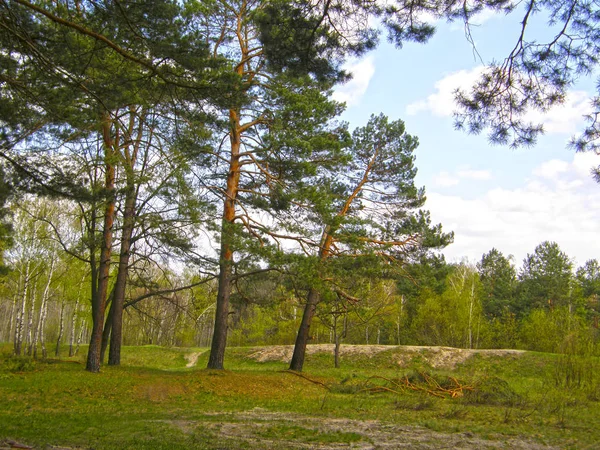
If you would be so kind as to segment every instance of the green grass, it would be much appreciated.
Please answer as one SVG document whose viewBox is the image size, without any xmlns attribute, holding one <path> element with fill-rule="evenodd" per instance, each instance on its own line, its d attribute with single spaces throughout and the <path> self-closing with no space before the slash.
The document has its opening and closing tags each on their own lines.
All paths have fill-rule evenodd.
<svg viewBox="0 0 600 450">
<path fill-rule="evenodd" d="M 526 353 L 518 357 L 475 356 L 451 370 L 433 370 L 418 354 L 410 367 L 400 367 L 395 361 L 393 349 L 372 355 L 344 356 L 341 369 L 332 368 L 332 356 L 328 354 L 308 355 L 304 374 L 314 382 L 285 371 L 287 364 L 283 362 L 258 363 L 249 357 L 252 349 L 232 348 L 227 351 L 225 372 L 204 370 L 208 354 L 206 349 L 177 349 L 152 346 L 124 348 L 122 367 L 104 367 L 99 375 L 84 372 L 85 349 L 76 357 L 37 361 L 10 356 L 10 346 L 0 346 L 0 443 L 8 438 L 39 447 L 58 446 L 101 449 L 266 448 L 290 448 L 302 443 L 324 446 L 376 441 L 377 437 L 355 428 L 365 421 L 377 421 L 382 429 L 386 426 L 424 427 L 432 433 L 471 434 L 479 438 L 500 441 L 519 439 L 566 448 L 593 447 L 600 439 L 600 375 L 588 374 L 575 383 L 561 383 L 561 375 L 572 380 L 571 374 L 598 368 L 597 359 L 570 361 L 553 354 Z M 458 398 L 438 398 L 425 392 L 397 388 L 397 382 L 407 375 L 416 385 L 426 386 L 419 377 L 423 372 L 442 385 L 451 377 L 477 390 Z M 195 368 L 186 368 L 185 353 L 203 352 Z M 377 393 L 380 386 L 394 389 Z"/>
</svg>

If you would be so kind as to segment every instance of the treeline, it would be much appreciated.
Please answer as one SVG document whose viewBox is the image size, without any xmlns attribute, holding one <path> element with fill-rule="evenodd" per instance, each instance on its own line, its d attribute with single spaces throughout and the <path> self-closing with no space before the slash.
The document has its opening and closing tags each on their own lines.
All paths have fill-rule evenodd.
<svg viewBox="0 0 600 450">
<path fill-rule="evenodd" d="M 425 252 L 420 259 L 402 265 L 402 272 L 365 272 L 363 267 L 337 279 L 343 282 L 344 292 L 331 290 L 319 301 L 310 335 L 310 343 L 362 344 L 401 345 L 439 345 L 466 348 L 516 348 L 548 352 L 596 353 L 599 336 L 600 306 L 600 264 L 594 259 L 575 269 L 572 259 L 553 242 L 543 242 L 516 267 L 512 258 L 493 248 L 476 263 L 448 264 L 442 256 Z M 60 344 L 68 344 L 72 356 L 91 334 L 91 311 L 88 294 L 90 273 L 86 266 L 62 249 L 56 235 L 56 222 L 65 235 L 77 236 L 76 211 L 68 202 L 26 197 L 13 206 L 13 246 L 6 254 L 8 272 L 3 276 L 0 297 L 0 340 L 14 343 L 16 352 L 37 356 L 58 355 Z M 181 266 L 175 272 L 134 256 L 124 304 L 123 341 L 126 345 L 210 346 L 213 335 L 218 280 L 214 276 L 202 277 L 192 269 Z M 231 298 L 232 306 L 228 322 L 229 344 L 236 346 L 294 344 L 306 303 L 306 289 L 299 275 L 283 264 L 278 271 L 264 271 L 239 279 Z"/>
<path fill-rule="evenodd" d="M 404 122 L 377 115 L 353 131 L 338 118 L 346 106 L 332 99 L 332 89 L 351 78 L 342 67 L 349 57 L 360 57 L 377 45 L 383 29 L 398 48 L 408 41 L 424 42 L 435 33 L 425 14 L 466 23 L 483 9 L 512 10 L 512 2 L 404 2 L 383 6 L 371 1 L 148 1 L 142 2 L 13 0 L 0 3 L 0 249 L 2 254 L 1 339 L 13 341 L 15 353 L 48 353 L 49 342 L 69 342 L 74 353 L 78 343 L 88 342 L 86 370 L 97 373 L 103 361 L 118 366 L 122 342 L 211 346 L 208 368 L 223 369 L 228 336 L 237 344 L 294 339 L 293 370 L 302 370 L 307 343 L 328 339 L 338 343 L 363 336 L 366 341 L 438 342 L 464 346 L 483 346 L 498 317 L 531 317 L 529 304 L 552 311 L 570 307 L 569 318 L 581 313 L 572 304 L 538 291 L 519 274 L 515 295 L 504 296 L 490 313 L 469 268 L 451 268 L 435 254 L 453 240 L 453 235 L 432 222 L 425 208 L 425 190 L 414 184 L 416 138 L 405 131 Z M 488 127 L 494 142 L 530 145 L 542 128 L 521 119 L 530 107 L 545 109 L 563 100 L 577 73 L 591 72 L 596 61 L 593 41 L 574 42 L 568 33 L 592 26 L 597 16 L 579 7 L 564 15 L 561 1 L 542 6 L 553 17 L 566 17 L 563 29 L 543 54 L 528 52 L 500 67 L 493 66 L 471 92 L 457 95 L 462 111 L 456 124 L 476 133 Z M 597 134 L 593 124 L 576 144 L 580 150 L 592 149 Z"/>
</svg>

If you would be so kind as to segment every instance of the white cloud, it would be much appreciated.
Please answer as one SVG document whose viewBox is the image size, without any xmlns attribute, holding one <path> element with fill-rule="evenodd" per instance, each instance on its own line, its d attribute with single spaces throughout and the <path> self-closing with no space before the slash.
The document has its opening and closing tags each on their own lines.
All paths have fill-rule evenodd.
<svg viewBox="0 0 600 450">
<path fill-rule="evenodd" d="M 440 173 L 433 177 L 433 185 L 441 187 L 449 187 L 458 185 L 463 180 L 484 181 L 492 179 L 492 175 L 490 171 L 486 170 L 477 170 L 473 169 L 468 166 L 464 166 L 451 173 L 447 171 L 441 171 Z"/>
<path fill-rule="evenodd" d="M 524 118 L 534 123 L 543 123 L 545 133 L 559 133 L 572 134 L 577 132 L 581 125 L 585 120 L 583 116 L 591 112 L 592 108 L 589 95 L 583 91 L 572 91 L 568 93 L 565 103 L 555 107 L 545 113 L 538 111 L 530 111 Z"/>
<path fill-rule="evenodd" d="M 475 170 L 468 168 L 460 170 L 456 173 L 460 178 L 474 180 L 480 180 L 482 181 L 487 180 L 491 180 L 492 176 L 491 172 L 487 170 Z"/>
<path fill-rule="evenodd" d="M 358 104 L 368 89 L 370 82 L 375 72 L 374 56 L 368 56 L 359 60 L 352 60 L 344 65 L 344 69 L 348 72 L 352 74 L 352 79 L 346 83 L 336 88 L 333 94 L 334 99 L 341 102 L 346 102 L 347 106 L 352 106 Z"/>
<path fill-rule="evenodd" d="M 599 164 L 600 156 L 589 154 L 575 154 L 571 161 L 552 160 L 541 165 L 532 172 L 531 179 L 518 189 L 494 188 L 473 199 L 468 199 L 436 192 L 429 192 L 426 207 L 431 211 L 433 220 L 442 223 L 445 229 L 455 231 L 455 242 L 444 251 L 450 260 L 466 257 L 472 260 L 480 260 L 482 254 L 495 247 L 506 255 L 513 254 L 519 267 L 527 253 L 532 253 L 536 246 L 544 240 L 556 241 L 569 256 L 576 258 L 578 264 L 582 264 L 588 259 L 595 258 L 600 259 L 600 241 L 597 236 L 600 231 L 600 185 L 594 182 L 589 173 L 591 166 Z"/>
<path fill-rule="evenodd" d="M 436 92 L 430 95 L 425 99 L 409 104 L 406 109 L 407 114 L 414 115 L 426 111 L 430 112 L 434 115 L 440 117 L 451 116 L 455 108 L 454 93 L 457 88 L 467 89 L 474 84 L 483 71 L 483 66 L 479 66 L 473 69 L 454 72 L 437 81 L 434 86 Z"/>
<path fill-rule="evenodd" d="M 437 175 L 433 177 L 433 181 L 434 185 L 441 187 L 448 187 L 458 185 L 461 180 L 457 177 L 452 175 L 446 171 L 442 171 Z"/>
<path fill-rule="evenodd" d="M 435 92 L 424 99 L 409 104 L 406 109 L 407 114 L 414 115 L 423 112 L 427 112 L 439 117 L 451 116 L 456 109 L 454 98 L 454 92 L 458 89 L 469 91 L 484 70 L 483 65 L 470 69 L 451 73 L 434 83 Z M 588 93 L 584 91 L 572 91 L 567 94 L 565 102 L 544 113 L 540 111 L 534 110 L 525 115 L 525 120 L 534 123 L 542 123 L 546 133 L 575 134 L 585 120 L 584 115 L 590 113 L 592 109 Z"/>
<path fill-rule="evenodd" d="M 548 179 L 553 179 L 560 174 L 568 171 L 571 165 L 567 162 L 562 160 L 554 159 L 543 163 L 532 172 L 536 176 Z"/>
</svg>

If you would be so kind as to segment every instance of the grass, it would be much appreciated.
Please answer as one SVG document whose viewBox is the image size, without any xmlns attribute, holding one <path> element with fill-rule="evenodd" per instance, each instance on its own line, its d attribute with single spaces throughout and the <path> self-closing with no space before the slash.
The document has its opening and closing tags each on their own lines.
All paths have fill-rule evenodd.
<svg viewBox="0 0 600 450">
<path fill-rule="evenodd" d="M 566 366 L 559 355 L 530 353 L 517 357 L 474 356 L 452 370 L 434 370 L 419 358 L 408 368 L 397 366 L 392 349 L 373 355 L 345 356 L 341 369 L 333 369 L 331 354 L 308 355 L 304 374 L 314 382 L 285 371 L 287 365 L 282 362 L 259 363 L 250 358 L 251 348 L 231 348 L 226 354 L 226 371 L 205 371 L 207 349 L 180 349 L 155 347 L 124 347 L 122 367 L 104 367 L 99 375 L 83 371 L 85 351 L 76 357 L 39 361 L 10 357 L 10 346 L 0 346 L 0 447 L 3 440 L 10 439 L 38 447 L 55 446 L 102 449 L 265 448 L 292 448 L 299 445 L 348 446 L 362 442 L 377 443 L 380 436 L 391 439 L 395 436 L 448 444 L 448 439 L 463 439 L 467 435 L 480 440 L 471 447 L 481 447 L 488 439 L 494 442 L 548 444 L 563 448 L 593 448 L 600 440 L 599 378 L 590 373 L 577 386 L 561 383 L 561 372 L 568 380 L 575 369 Z M 423 392 L 397 388 L 397 382 L 407 375 L 415 385 L 428 387 L 418 375 L 424 373 L 441 385 L 450 377 L 477 389 L 457 398 L 439 398 Z M 186 368 L 185 355 L 193 351 L 203 352 L 195 368 Z M 597 366 L 597 359 L 580 361 L 586 371 Z M 402 433 L 389 434 L 388 427 L 406 427 Z M 381 386 L 395 388 L 381 392 Z"/>
</svg>

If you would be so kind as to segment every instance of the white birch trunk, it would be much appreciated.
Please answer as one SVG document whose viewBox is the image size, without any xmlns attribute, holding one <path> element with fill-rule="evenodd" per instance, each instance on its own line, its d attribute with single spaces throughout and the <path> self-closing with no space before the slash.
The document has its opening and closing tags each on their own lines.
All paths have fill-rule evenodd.
<svg viewBox="0 0 600 450">
<path fill-rule="evenodd" d="M 47 281 L 43 291 L 40 308 L 40 313 L 37 328 L 34 335 L 33 344 L 32 342 L 34 358 L 37 358 L 37 344 L 39 340 L 42 347 L 42 352 L 44 359 L 47 355 L 45 344 L 45 339 L 44 328 L 47 315 L 48 302 L 50 290 L 50 285 L 53 279 L 56 259 L 56 255 L 54 253 L 51 257 L 51 263 Z"/>
<path fill-rule="evenodd" d="M 58 357 L 60 356 L 60 343 L 63 335 L 64 329 L 64 314 L 65 304 L 64 297 L 61 304 L 61 309 L 59 323 L 59 333 L 57 339 L 56 347 L 55 352 L 55 356 Z"/>
<path fill-rule="evenodd" d="M 74 356 L 74 350 L 76 330 L 77 315 L 79 310 L 79 304 L 80 300 L 79 295 L 76 301 L 71 320 L 70 340 L 69 343 L 69 357 Z M 81 336 L 81 331 L 80 334 Z"/>
<path fill-rule="evenodd" d="M 29 296 L 31 301 L 29 311 L 27 325 L 26 340 L 27 352 L 28 356 L 32 356 L 32 350 L 34 325 L 35 311 L 35 306 L 37 294 L 36 283 L 33 283 L 31 295 Z"/>
<path fill-rule="evenodd" d="M 29 281 L 30 263 L 31 262 L 27 261 L 23 281 L 23 288 L 22 292 L 21 299 L 22 304 L 17 312 L 17 318 L 15 326 L 15 333 L 14 344 L 15 354 L 20 357 L 21 353 L 24 335 L 24 326 L 26 310 L 28 290 L 29 290 Z"/>
</svg>

